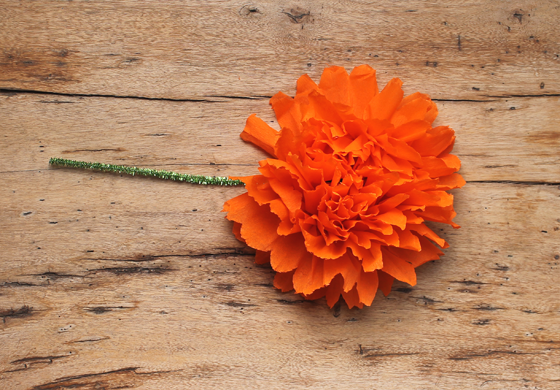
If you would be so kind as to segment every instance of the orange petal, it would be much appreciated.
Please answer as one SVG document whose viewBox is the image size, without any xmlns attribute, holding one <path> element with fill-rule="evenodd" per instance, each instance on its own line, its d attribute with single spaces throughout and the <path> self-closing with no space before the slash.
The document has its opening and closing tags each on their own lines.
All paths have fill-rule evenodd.
<svg viewBox="0 0 560 390">
<path fill-rule="evenodd" d="M 324 260 L 314 256 L 310 258 L 303 258 L 294 274 L 293 281 L 294 288 L 296 292 L 306 295 L 312 294 L 316 290 L 324 286 L 323 279 L 323 266 Z"/>
<path fill-rule="evenodd" d="M 298 267 L 294 270 L 293 285 L 296 293 L 304 294 L 307 290 L 309 294 L 314 291 L 308 291 L 308 286 L 312 284 L 313 274 L 313 256 L 309 257 L 305 258 L 299 263 Z"/>
<path fill-rule="evenodd" d="M 314 291 L 313 293 L 307 295 L 303 295 L 306 300 L 314 300 L 319 299 L 325 296 L 326 294 L 326 287 L 324 287 Z"/>
<path fill-rule="evenodd" d="M 424 224 L 419 224 L 421 225 L 408 225 L 408 228 L 413 231 L 417 232 L 418 234 L 426 237 L 437 243 L 437 244 L 443 248 L 447 248 L 449 245 L 445 240 L 440 237 L 428 227 Z M 404 248 L 407 249 L 409 248 Z"/>
<path fill-rule="evenodd" d="M 331 308 L 338 302 L 341 295 L 343 291 L 344 280 L 340 274 L 335 276 L 328 287 L 327 286 L 326 297 L 328 306 Z"/>
<path fill-rule="evenodd" d="M 401 80 L 397 78 L 392 78 L 382 91 L 373 98 L 369 104 L 366 112 L 366 118 L 369 119 L 388 120 L 392 116 L 401 102 L 403 96 L 403 92 L 401 88 L 402 84 Z"/>
<path fill-rule="evenodd" d="M 389 138 L 387 134 L 384 134 L 376 137 L 377 142 L 386 153 L 389 154 L 395 158 L 411 161 L 421 164 L 422 158 L 419 153 L 405 142 L 401 140 L 394 138 Z"/>
<path fill-rule="evenodd" d="M 403 213 L 407 218 L 407 228 L 411 225 L 416 225 L 420 224 L 425 221 L 420 217 L 415 214 L 414 211 L 406 210 L 404 210 Z M 411 207 L 420 208 L 420 206 L 409 206 Z"/>
<path fill-rule="evenodd" d="M 447 167 L 454 168 L 456 171 L 460 169 L 461 163 L 459 159 L 456 155 L 446 154 L 448 155 L 441 156 L 440 159 L 445 163 Z"/>
<path fill-rule="evenodd" d="M 403 160 L 395 156 L 389 156 L 389 154 L 383 153 L 382 160 L 382 165 L 386 168 L 392 172 L 398 172 L 396 173 L 403 172 L 406 176 L 411 177 L 413 171 L 413 167 L 407 160 Z"/>
<path fill-rule="evenodd" d="M 375 297 L 378 287 L 378 275 L 377 270 L 373 272 L 362 272 L 358 280 L 356 289 L 358 293 L 360 302 L 368 306 L 370 306 L 372 302 Z"/>
<path fill-rule="evenodd" d="M 236 222 L 233 223 L 233 228 L 232 230 L 236 238 L 240 241 L 245 243 L 245 241 L 241 236 L 241 224 Z"/>
<path fill-rule="evenodd" d="M 246 241 L 249 246 L 255 249 L 263 251 L 270 251 L 272 243 L 278 238 L 277 229 L 280 221 L 277 216 L 271 213 L 268 205 L 259 206 L 257 202 L 246 193 L 245 193 L 226 202 L 224 206 L 224 210 L 228 211 L 227 219 L 242 224 L 240 233 L 242 238 Z"/>
<path fill-rule="evenodd" d="M 287 170 L 281 168 L 276 171 L 277 177 L 273 179 L 269 179 L 270 184 L 272 188 L 279 196 L 290 211 L 294 212 L 297 210 L 301 209 L 302 199 L 302 192 L 294 188 L 291 175 Z"/>
<path fill-rule="evenodd" d="M 290 271 L 292 272 L 282 273 L 276 273 L 273 284 L 275 288 L 279 289 L 283 292 L 287 292 L 292 290 L 294 289 L 293 284 L 293 279 L 294 271 Z"/>
<path fill-rule="evenodd" d="M 341 104 L 348 106 L 350 103 L 349 87 L 350 89 L 349 77 L 346 71 L 343 67 L 336 66 L 332 66 L 324 69 L 319 84 L 319 88 L 330 102 Z"/>
<path fill-rule="evenodd" d="M 303 227 L 302 232 L 305 239 L 305 244 L 308 251 L 319 257 L 326 259 L 334 259 L 338 258 L 344 254 L 347 250 L 347 243 L 343 241 L 337 241 L 328 246 L 326 244 L 325 238 L 321 235 L 313 235 Z"/>
<path fill-rule="evenodd" d="M 414 235 L 410 230 L 406 229 L 406 230 L 397 231 L 399 236 L 399 247 L 405 249 L 416 251 L 420 251 L 422 249 L 420 243 L 418 236 Z"/>
<path fill-rule="evenodd" d="M 315 189 L 310 191 L 305 190 L 303 191 L 305 203 L 304 208 L 307 213 L 311 214 L 316 212 L 318 207 L 321 200 L 325 195 L 327 191 L 324 185 L 323 186 L 319 186 Z"/>
<path fill-rule="evenodd" d="M 370 249 L 371 257 L 365 257 L 362 261 L 362 266 L 365 272 L 371 272 L 380 269 L 382 269 L 383 265 L 382 253 L 380 244 L 373 243 Z"/>
<path fill-rule="evenodd" d="M 404 193 L 399 193 L 391 197 L 388 197 L 380 203 L 379 204 L 379 209 L 380 213 L 384 213 L 389 211 L 393 209 L 402 203 L 409 198 L 409 195 Z"/>
<path fill-rule="evenodd" d="M 445 176 L 441 177 L 438 179 L 438 183 L 436 188 L 440 190 L 449 190 L 451 189 L 463 187 L 466 183 L 466 182 L 460 174 L 456 173 L 453 174 L 448 176 Z"/>
<path fill-rule="evenodd" d="M 363 119 L 365 109 L 374 96 L 378 94 L 378 87 L 376 77 L 376 71 L 368 65 L 361 65 L 353 69 L 349 77 L 350 85 L 350 93 L 354 115 L 359 119 Z"/>
<path fill-rule="evenodd" d="M 450 194 L 444 191 L 421 191 L 414 189 L 408 193 L 410 197 L 403 203 L 407 204 L 427 206 L 434 206 L 445 207 L 449 206 L 453 204 L 453 195 Z"/>
<path fill-rule="evenodd" d="M 348 261 L 344 271 L 341 273 L 344 279 L 344 283 L 343 290 L 347 292 L 354 287 L 359 277 L 362 267 L 359 261 L 354 257 L 349 255 L 346 257 L 350 260 Z"/>
<path fill-rule="evenodd" d="M 398 209 L 392 209 L 383 214 L 377 216 L 376 219 L 389 224 L 397 226 L 403 230 L 405 229 L 407 220 L 403 213 Z"/>
<path fill-rule="evenodd" d="M 270 262 L 270 252 L 265 252 L 256 250 L 255 261 L 255 263 L 258 264 L 266 264 Z"/>
<path fill-rule="evenodd" d="M 422 158 L 423 169 L 427 171 L 432 178 L 450 175 L 459 170 L 460 168 L 460 160 L 454 155 L 448 155 L 442 158 L 434 157 L 430 157 L 432 156 Z"/>
<path fill-rule="evenodd" d="M 357 260 L 350 256 L 345 255 L 335 260 L 324 260 L 324 274 L 330 276 L 334 275 L 341 274 L 344 280 L 344 285 L 343 287 L 344 291 L 349 291 L 355 284 L 360 274 L 361 269 L 361 265 Z"/>
<path fill-rule="evenodd" d="M 417 92 L 404 98 L 400 106 L 393 116 L 391 121 L 395 127 L 401 126 L 403 124 L 415 120 L 424 120 L 430 124 L 434 121 L 438 113 L 436 104 L 427 95 Z"/>
<path fill-rule="evenodd" d="M 295 269 L 303 261 L 309 261 L 313 255 L 307 251 L 301 233 L 297 233 L 286 236 L 279 236 L 272 245 L 272 247 L 270 259 L 272 268 L 279 272 L 287 272 Z"/>
<path fill-rule="evenodd" d="M 409 263 L 401 258 L 396 256 L 385 248 L 382 248 L 383 254 L 383 265 L 384 265 L 382 270 L 392 276 L 398 280 L 405 282 L 413 286 L 416 284 L 416 274 L 413 266 Z"/>
<path fill-rule="evenodd" d="M 356 288 L 356 286 L 349 291 L 348 292 L 342 291 L 342 295 L 349 308 L 350 309 L 354 307 L 363 308 L 363 303 L 360 302 L 360 298 Z"/>
<path fill-rule="evenodd" d="M 240 176 L 239 180 L 243 181 L 247 190 L 249 194 L 259 205 L 268 204 L 273 200 L 278 198 L 278 194 L 275 193 L 271 187 L 268 179 L 262 175 L 253 175 L 255 176 L 241 177 Z"/>
<path fill-rule="evenodd" d="M 278 138 L 278 132 L 271 127 L 262 120 L 255 115 L 257 114 L 251 114 L 247 120 L 245 128 L 241 134 L 241 138 L 245 141 L 253 143 L 274 157 L 274 147 Z"/>
<path fill-rule="evenodd" d="M 285 205 L 281 199 L 274 199 L 269 205 L 272 212 L 278 216 L 281 221 L 276 232 L 280 235 L 289 235 L 295 233 L 302 231 L 301 230 L 296 218 L 292 218 L 288 209 Z"/>
<path fill-rule="evenodd" d="M 296 98 L 300 97 L 300 95 L 306 95 L 313 91 L 317 91 L 318 87 L 314 81 L 308 76 L 310 75 L 305 74 L 300 77 L 297 81 L 296 87 L 297 86 Z"/>
<path fill-rule="evenodd" d="M 278 216 L 281 221 L 283 221 L 290 218 L 289 210 L 288 209 L 285 205 L 281 199 L 273 199 L 269 204 L 269 206 L 272 212 Z"/>
<path fill-rule="evenodd" d="M 391 288 L 394 281 L 394 278 L 386 273 L 382 271 L 377 271 L 378 275 L 379 283 L 379 288 L 383 293 L 386 297 L 391 291 Z"/>
<path fill-rule="evenodd" d="M 417 120 L 415 121 L 411 121 L 401 125 L 393 130 L 390 134 L 391 137 L 399 139 L 405 142 L 410 143 L 424 136 L 431 127 L 429 123 L 425 121 Z"/>
<path fill-rule="evenodd" d="M 421 241 L 422 250 L 416 253 L 410 254 L 408 258 L 409 262 L 415 267 L 417 267 L 429 261 L 439 259 L 443 252 L 429 241 L 429 240 L 423 237 L 419 237 L 420 243 Z"/>
<path fill-rule="evenodd" d="M 429 240 L 424 237 L 419 237 L 420 242 L 421 244 L 422 250 L 417 252 L 393 247 L 389 247 L 386 249 L 397 257 L 402 258 L 406 258 L 407 262 L 410 262 L 413 267 L 417 267 L 429 261 L 439 259 L 443 252 L 433 244 Z"/>
<path fill-rule="evenodd" d="M 286 160 L 287 156 L 295 150 L 297 150 L 298 144 L 301 144 L 301 137 L 296 135 L 296 129 L 293 130 L 285 126 L 280 132 L 279 137 L 275 145 L 275 154 L 278 158 L 282 160 Z"/>
<path fill-rule="evenodd" d="M 339 112 L 331 102 L 323 95 L 316 91 L 312 91 L 308 96 L 308 104 L 304 107 L 302 107 L 302 122 L 312 119 L 334 123 L 341 123 L 342 121 Z"/>
<path fill-rule="evenodd" d="M 447 207 L 427 207 L 422 211 L 416 211 L 417 215 L 426 220 L 437 222 L 446 223 L 451 225 L 455 228 L 460 227 L 451 221 L 456 216 L 456 212 L 454 210 L 452 205 Z"/>
<path fill-rule="evenodd" d="M 349 239 L 348 244 L 352 251 L 355 256 L 362 261 L 362 266 L 367 272 L 371 272 L 377 269 L 381 269 L 383 265 L 382 258 L 382 254 L 380 248 L 380 244 L 375 243 L 371 243 L 369 248 L 367 249 L 355 243 Z"/>
<path fill-rule="evenodd" d="M 289 128 L 293 130 L 298 130 L 301 126 L 301 114 L 299 104 L 295 104 L 295 100 L 281 92 L 279 92 L 270 99 L 270 103 L 275 113 L 276 118 L 281 128 Z"/>
<path fill-rule="evenodd" d="M 432 156 L 437 156 L 447 148 L 454 140 L 454 130 L 447 126 L 438 126 L 427 131 L 425 135 L 412 143 L 412 147 L 418 151 L 423 157 Z"/>
</svg>

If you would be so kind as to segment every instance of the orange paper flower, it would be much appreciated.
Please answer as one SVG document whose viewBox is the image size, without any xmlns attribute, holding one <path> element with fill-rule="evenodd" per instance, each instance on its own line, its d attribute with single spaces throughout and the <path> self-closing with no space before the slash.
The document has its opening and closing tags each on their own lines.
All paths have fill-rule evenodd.
<svg viewBox="0 0 560 390">
<path fill-rule="evenodd" d="M 293 290 L 307 299 L 325 298 L 331 308 L 342 295 L 349 308 L 371 304 L 379 288 L 387 296 L 395 278 L 411 285 L 416 285 L 415 268 L 430 260 L 438 259 L 443 253 L 433 242 L 444 248 L 449 245 L 425 225 L 424 221 L 443 222 L 459 228 L 454 222 L 453 196 L 445 191 L 463 186 L 465 182 L 459 174 L 460 160 L 450 153 L 455 140 L 454 131 L 446 126 L 431 127 L 437 115 L 437 107 L 426 94 L 416 93 L 403 98 L 400 79 L 393 79 L 378 93 L 375 70 L 365 64 L 354 69 L 349 76 L 343 67 L 325 68 L 318 86 L 306 74 L 298 79 L 295 99 L 280 92 L 271 98 L 270 102 L 282 129 L 279 133 L 253 114 L 249 117 L 241 138 L 258 146 L 274 157 L 259 162 L 261 174 L 240 178 L 246 185 L 247 192 L 226 202 L 224 206 L 228 219 L 234 222 L 233 231 L 237 238 L 256 250 L 256 263 L 269 263 L 276 272 L 273 285 L 284 292 Z"/>
</svg>

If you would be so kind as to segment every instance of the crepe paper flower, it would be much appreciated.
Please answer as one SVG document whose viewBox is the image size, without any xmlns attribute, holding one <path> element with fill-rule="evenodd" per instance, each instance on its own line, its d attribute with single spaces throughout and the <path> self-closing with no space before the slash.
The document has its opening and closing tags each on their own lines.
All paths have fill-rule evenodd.
<svg viewBox="0 0 560 390">
<path fill-rule="evenodd" d="M 255 144 L 274 157 L 260 161 L 259 175 L 235 178 L 245 183 L 247 192 L 226 202 L 224 206 L 228 220 L 233 221 L 233 232 L 238 239 L 256 250 L 256 264 L 270 263 L 275 272 L 274 286 L 284 292 L 292 290 L 310 300 L 326 297 L 327 304 L 332 308 L 342 295 L 349 308 L 370 306 L 379 288 L 387 296 L 395 279 L 416 285 L 415 268 L 428 261 L 438 259 L 443 253 L 434 243 L 445 249 L 449 245 L 427 226 L 424 221 L 436 221 L 459 228 L 454 222 L 453 196 L 445 191 L 463 186 L 465 182 L 459 174 L 460 160 L 450 153 L 455 141 L 454 131 L 447 126 L 431 127 L 439 111 L 428 96 L 417 92 L 403 98 L 402 81 L 394 78 L 379 93 L 374 69 L 366 65 L 355 67 L 349 76 L 344 68 L 334 66 L 325 69 L 317 86 L 307 74 L 298 79 L 295 99 L 279 92 L 269 100 L 282 130 L 276 131 L 253 113 L 248 119 L 240 138 Z"/>
</svg>

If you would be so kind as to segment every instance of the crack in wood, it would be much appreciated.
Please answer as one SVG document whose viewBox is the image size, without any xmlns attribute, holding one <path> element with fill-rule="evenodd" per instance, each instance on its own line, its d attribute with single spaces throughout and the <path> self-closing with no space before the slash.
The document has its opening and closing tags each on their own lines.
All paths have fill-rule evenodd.
<svg viewBox="0 0 560 390">
<path fill-rule="evenodd" d="M 203 99 L 187 98 L 165 98 L 141 96 L 123 95 L 99 94 L 70 93 L 44 91 L 21 89 L 0 88 L 0 94 L 17 94 L 21 93 L 26 94 L 51 95 L 73 97 L 100 98 L 132 99 L 148 100 L 161 101 L 184 102 L 209 103 L 219 103 L 224 101 Z"/>
<path fill-rule="evenodd" d="M 276 299 L 277 302 L 283 304 L 289 305 L 300 304 L 309 303 L 312 302 L 307 300 L 301 299 L 289 300 L 283 299 Z"/>
<path fill-rule="evenodd" d="M 221 100 L 212 100 L 206 98 L 253 100 L 270 99 L 272 96 L 262 95 L 247 96 L 225 95 L 204 95 L 201 99 L 193 98 L 180 98 L 158 97 L 152 97 L 136 95 L 89 94 L 79 93 L 70 93 L 45 91 L 26 89 L 20 89 L 0 88 L 0 94 L 12 95 L 19 94 L 26 94 L 49 95 L 72 97 L 101 98 L 132 99 L 180 102 L 213 103 L 221 103 L 225 101 Z M 462 99 L 440 98 L 432 98 L 431 100 L 438 102 L 465 102 L 484 103 L 498 101 L 511 98 L 536 98 L 559 97 L 560 94 L 551 93 L 549 94 L 530 94 L 508 95 L 485 95 L 488 99 Z M 67 104 L 72 102 L 63 102 Z"/>
<path fill-rule="evenodd" d="M 108 340 L 111 338 L 107 336 L 105 337 L 96 337 L 87 339 L 83 339 L 66 342 L 66 344 L 82 343 L 93 342 L 97 342 L 101 341 Z"/>
<path fill-rule="evenodd" d="M 509 266 L 505 265 L 501 265 L 497 263 L 496 263 L 494 268 L 491 269 L 499 271 L 503 271 L 505 272 L 510 270 Z"/>
<path fill-rule="evenodd" d="M 483 167 L 489 169 L 502 168 L 514 168 L 518 166 L 519 165 L 509 164 L 506 164 L 502 165 L 487 165 Z"/>
<path fill-rule="evenodd" d="M 41 362 L 41 363 L 45 362 L 49 363 L 49 364 L 53 362 L 53 360 L 61 359 L 69 357 L 71 355 L 62 355 L 56 356 L 52 355 L 54 356 L 45 356 L 29 357 L 23 358 L 10 362 L 10 364 L 15 364 L 13 365 L 24 363 L 37 363 Z"/>
<path fill-rule="evenodd" d="M 425 296 L 418 297 L 410 296 L 424 303 L 424 305 L 431 305 L 435 303 L 443 303 L 443 301 L 439 301 Z"/>
<path fill-rule="evenodd" d="M 6 323 L 6 319 L 9 318 L 23 318 L 33 316 L 36 310 L 33 310 L 33 308 L 27 305 L 23 305 L 18 309 L 11 309 L 13 308 L 0 310 L 0 316 L 2 319 L 3 323 Z"/>
<path fill-rule="evenodd" d="M 54 101 L 41 100 L 40 103 L 53 104 L 73 104 L 78 102 L 69 101 L 65 101 L 53 100 Z"/>
<path fill-rule="evenodd" d="M 170 272 L 177 271 L 177 269 L 173 269 L 165 267 L 109 267 L 105 268 L 90 269 L 88 273 L 105 272 L 112 273 L 118 275 L 143 274 L 162 274 Z"/>
<path fill-rule="evenodd" d="M 473 307 L 474 310 L 487 311 L 505 310 L 505 308 L 492 306 L 487 304 L 481 304 L 481 305 Z"/>
<path fill-rule="evenodd" d="M 460 312 L 465 310 L 462 310 L 454 308 L 437 308 L 439 309 L 435 309 L 440 311 L 455 312 Z"/>
<path fill-rule="evenodd" d="M 136 370 L 140 367 L 130 367 L 121 369 L 99 373 L 87 374 L 65 377 L 60 378 L 55 381 L 33 387 L 29 390 L 60 390 L 70 388 L 75 388 L 88 387 L 93 389 L 97 388 L 106 389 L 113 389 L 130 387 L 135 386 L 136 382 L 134 378 L 137 374 Z"/>
<path fill-rule="evenodd" d="M 545 353 L 541 352 L 520 352 L 514 351 L 492 350 L 487 351 L 489 352 L 479 353 L 471 353 L 463 355 L 457 355 L 447 358 L 450 360 L 467 360 L 475 358 L 481 358 L 490 356 L 495 355 L 541 355 Z"/>
<path fill-rule="evenodd" d="M 59 279 L 70 278 L 84 278 L 84 276 L 82 275 L 70 274 L 63 274 L 55 272 L 50 271 L 46 272 L 37 274 L 26 274 L 22 276 L 27 276 L 44 277 L 55 280 Z"/>
<path fill-rule="evenodd" d="M 90 149 L 83 149 L 69 150 L 65 150 L 60 153 L 65 154 L 66 154 L 82 152 L 102 152 L 109 151 L 122 152 L 127 150 L 123 148 L 118 147 L 120 148 L 110 148 Z"/>
<path fill-rule="evenodd" d="M 310 10 L 305 10 L 298 7 L 294 8 L 296 9 L 290 9 L 290 11 L 288 12 L 282 11 L 282 13 L 288 16 L 292 22 L 293 23 L 299 24 L 306 23 L 313 23 L 313 18 L 311 14 Z"/>
<path fill-rule="evenodd" d="M 252 307 L 258 306 L 254 304 L 253 304 L 237 302 L 233 301 L 230 301 L 225 303 L 224 304 L 231 307 L 239 308 Z"/>
<path fill-rule="evenodd" d="M 250 100 L 262 100 L 268 97 L 258 96 L 245 96 L 225 95 L 204 95 L 204 97 L 213 98 L 235 99 Z"/>
<path fill-rule="evenodd" d="M 4 283 L 0 284 L 0 287 L 34 287 L 39 285 L 31 283 L 25 282 L 19 282 L 15 281 L 17 282 L 2 282 Z"/>
<path fill-rule="evenodd" d="M 91 312 L 95 314 L 103 314 L 107 312 L 116 311 L 126 310 L 131 309 L 135 309 L 135 307 L 131 306 L 95 306 L 91 307 L 84 307 L 83 310 L 86 311 Z"/>
<path fill-rule="evenodd" d="M 363 355 L 363 358 L 368 358 L 387 357 L 396 357 L 409 356 L 420 355 L 420 353 L 416 352 L 406 353 L 402 352 L 404 353 L 375 353 L 371 354 Z"/>
<path fill-rule="evenodd" d="M 220 283 L 215 286 L 216 290 L 217 289 L 229 292 L 233 291 L 233 290 L 235 286 L 234 284 L 226 283 Z"/>
<path fill-rule="evenodd" d="M 20 365 L 20 367 L 5 371 L 6 372 L 14 372 L 23 371 L 35 368 L 38 366 L 50 365 L 56 360 L 67 358 L 73 355 L 55 355 L 51 356 L 43 356 L 29 357 L 16 360 L 9 363 L 15 365 Z"/>
<path fill-rule="evenodd" d="M 461 281 L 450 281 L 450 283 L 455 283 L 469 285 L 480 285 L 489 284 L 489 283 L 473 281 L 471 280 L 465 280 Z"/>
<path fill-rule="evenodd" d="M 60 390 L 74 388 L 100 389 L 109 390 L 113 390 L 127 388 L 137 387 L 142 385 L 145 379 L 152 376 L 158 376 L 183 371 L 182 369 L 165 371 L 137 372 L 141 367 L 130 367 L 109 371 L 104 372 L 63 377 L 51 382 L 35 386 L 29 390 Z"/>
<path fill-rule="evenodd" d="M 490 319 L 480 319 L 472 321 L 473 326 L 474 325 L 478 325 L 480 326 L 489 325 L 491 321 Z"/>
<path fill-rule="evenodd" d="M 142 255 L 132 256 L 129 258 L 83 258 L 80 260 L 89 261 L 103 261 L 126 262 L 139 263 L 153 261 L 163 258 L 172 258 L 174 257 L 200 259 L 210 257 L 210 258 L 224 256 L 254 256 L 254 254 L 244 252 L 246 248 L 215 248 L 218 250 L 224 250 L 224 252 L 212 253 L 188 254 L 176 254 L 154 255 Z"/>
<path fill-rule="evenodd" d="M 560 182 L 553 182 L 531 181 L 521 181 L 501 180 L 470 180 L 472 181 L 467 181 L 467 183 L 479 184 L 502 184 L 511 185 L 509 184 L 518 185 L 532 185 L 555 186 L 560 185 Z"/>
<path fill-rule="evenodd" d="M 503 95 L 497 96 L 499 95 L 487 95 L 487 97 L 494 98 L 506 99 L 507 98 L 534 98 L 555 97 L 560 97 L 560 94 L 554 93 L 550 93 L 552 94 L 521 94 Z"/>
</svg>

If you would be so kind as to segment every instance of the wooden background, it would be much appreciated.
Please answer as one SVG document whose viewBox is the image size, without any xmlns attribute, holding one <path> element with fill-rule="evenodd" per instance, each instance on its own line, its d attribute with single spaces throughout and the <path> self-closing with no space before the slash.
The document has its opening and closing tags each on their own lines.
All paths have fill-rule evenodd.
<svg viewBox="0 0 560 390">
<path fill-rule="evenodd" d="M 0 389 L 222 389 L 227 388 L 314 389 L 552 389 L 560 387 L 560 159 L 560 4 L 556 1 L 454 1 L 320 1 L 316 0 L 148 1 L 0 1 Z M 265 154 L 238 137 L 251 112 L 275 123 L 267 98 L 281 90 L 293 96 L 296 79 L 305 72 L 318 81 L 323 68 L 332 64 L 351 68 L 366 63 L 377 69 L 381 87 L 392 77 L 401 77 L 407 94 L 418 90 L 432 95 L 441 111 L 436 123 L 451 125 L 457 132 L 456 149 L 467 185 L 455 193 L 458 229 L 440 228 L 451 246 L 442 260 L 421 266 L 415 288 L 398 282 L 387 299 L 379 294 L 371 307 L 356 311 L 339 304 L 330 310 L 324 301 L 308 302 L 291 293 L 282 294 L 272 287 L 272 269 L 254 265 L 252 255 L 234 238 L 221 210 L 224 201 L 245 191 L 241 188 L 209 188 L 155 180 L 48 167 L 49 156 L 157 168 L 206 175 L 250 175 Z"/>
</svg>

